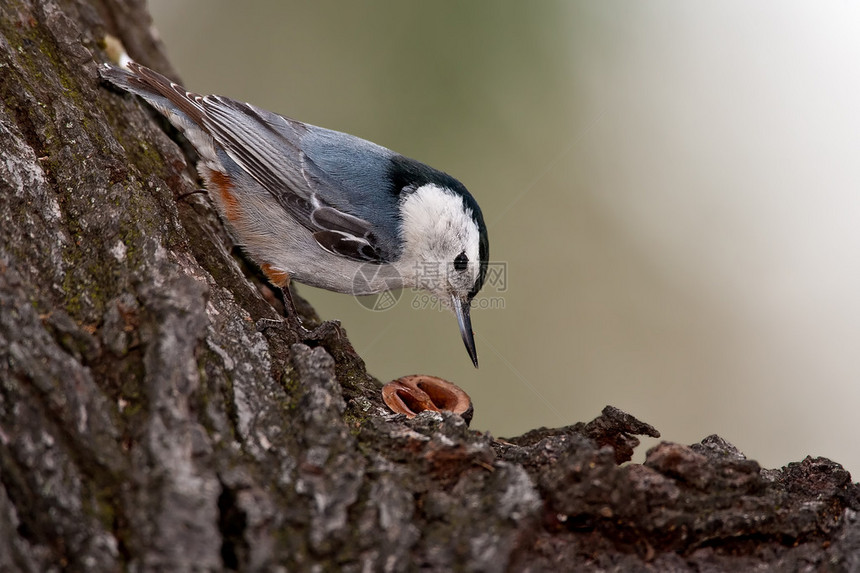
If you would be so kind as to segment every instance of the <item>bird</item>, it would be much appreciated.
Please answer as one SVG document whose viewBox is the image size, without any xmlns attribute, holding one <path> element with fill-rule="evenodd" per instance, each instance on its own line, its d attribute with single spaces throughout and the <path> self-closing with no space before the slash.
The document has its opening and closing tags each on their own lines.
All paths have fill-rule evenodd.
<svg viewBox="0 0 860 573">
<path fill-rule="evenodd" d="M 486 281 L 489 256 L 488 233 L 479 204 L 462 183 L 450 175 L 359 137 L 305 123 L 224 96 L 195 94 L 153 70 L 128 59 L 122 68 L 108 62 L 99 66 L 100 75 L 106 81 L 145 100 L 184 134 L 199 154 L 198 171 L 217 210 L 248 257 L 257 264 L 272 284 L 284 292 L 288 316 L 297 317 L 289 292 L 290 280 L 336 292 L 357 295 L 377 294 L 400 287 L 427 291 L 455 315 L 463 342 L 475 369 L 479 364 L 470 313 L 472 302 Z"/>
</svg>

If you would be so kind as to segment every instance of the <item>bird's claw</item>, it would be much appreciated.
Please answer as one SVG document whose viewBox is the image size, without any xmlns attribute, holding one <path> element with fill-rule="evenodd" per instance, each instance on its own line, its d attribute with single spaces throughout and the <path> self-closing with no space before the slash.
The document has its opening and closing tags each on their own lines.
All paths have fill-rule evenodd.
<svg viewBox="0 0 860 573">
<path fill-rule="evenodd" d="M 305 327 L 298 318 L 291 319 L 289 316 L 282 319 L 275 319 L 265 318 L 259 319 L 256 323 L 256 327 L 259 332 L 264 332 L 270 329 L 275 329 L 294 333 L 301 342 L 308 343 L 315 345 L 330 338 L 333 334 L 339 339 L 342 333 L 339 321 L 335 320 L 326 321 L 320 324 L 311 330 Z"/>
</svg>

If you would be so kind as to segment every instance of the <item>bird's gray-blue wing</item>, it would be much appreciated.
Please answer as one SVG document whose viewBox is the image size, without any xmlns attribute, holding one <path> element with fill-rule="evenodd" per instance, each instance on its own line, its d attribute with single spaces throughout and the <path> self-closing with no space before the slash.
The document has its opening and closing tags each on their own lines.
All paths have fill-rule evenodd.
<svg viewBox="0 0 860 573">
<path fill-rule="evenodd" d="M 336 254 L 363 262 L 390 262 L 398 257 L 396 203 L 385 196 L 388 190 L 379 188 L 385 179 L 376 179 L 376 188 L 371 187 L 370 175 L 362 171 L 361 164 L 370 169 L 382 169 L 388 150 L 360 139 L 300 123 L 246 104 L 218 96 L 202 97 L 205 127 L 231 159 L 271 193 L 289 213 L 312 232 L 320 246 Z M 385 205 L 373 198 L 374 193 L 382 194 Z M 319 145 L 320 133 L 324 133 L 323 140 L 331 145 Z M 352 146 L 344 148 L 337 144 Z"/>
<path fill-rule="evenodd" d="M 340 179 L 319 168 L 302 149 L 302 137 L 307 133 L 310 126 L 234 100 L 219 96 L 203 96 L 190 92 L 149 68 L 130 61 L 127 70 L 106 64 L 99 69 L 103 77 L 120 87 L 143 97 L 171 119 L 182 131 L 198 128 L 209 134 L 231 161 L 249 175 L 276 198 L 282 207 L 311 232 L 322 247 L 334 253 L 360 261 L 387 262 L 398 257 L 395 227 L 380 226 L 378 218 L 364 216 L 370 212 L 366 207 L 364 189 L 357 194 L 357 202 L 352 201 L 353 190 L 348 179 Z"/>
</svg>

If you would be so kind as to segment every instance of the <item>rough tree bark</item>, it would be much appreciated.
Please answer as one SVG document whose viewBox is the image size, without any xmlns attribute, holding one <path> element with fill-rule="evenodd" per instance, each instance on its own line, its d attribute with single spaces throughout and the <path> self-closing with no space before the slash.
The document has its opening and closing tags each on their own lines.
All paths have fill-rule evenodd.
<svg viewBox="0 0 860 573">
<path fill-rule="evenodd" d="M 378 382 L 369 376 L 347 340 L 336 333 L 312 349 L 285 330 L 256 331 L 255 321 L 278 316 L 231 253 L 232 243 L 203 194 L 186 195 L 197 188 L 188 147 L 142 102 L 112 91 L 99 81 L 95 63 L 105 60 L 101 41 L 107 31 L 121 38 L 133 58 L 169 74 L 171 69 L 151 31 L 143 0 L 0 0 L 0 571 L 346 570 L 358 571 L 731 570 L 860 570 L 860 497 L 847 472 L 827 459 L 810 459 L 765 471 L 715 435 L 694 446 L 664 443 L 650 451 L 644 464 L 621 465 L 638 443 L 635 434 L 657 435 L 653 428 L 609 407 L 593 422 L 501 440 L 469 429 L 458 415 L 425 413 L 412 420 L 390 414 L 381 401 Z"/>
</svg>

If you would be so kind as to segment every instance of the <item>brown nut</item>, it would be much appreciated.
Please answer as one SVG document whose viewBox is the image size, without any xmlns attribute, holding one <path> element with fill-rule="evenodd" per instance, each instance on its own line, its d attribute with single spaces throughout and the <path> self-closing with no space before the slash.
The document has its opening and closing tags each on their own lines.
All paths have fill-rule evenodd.
<svg viewBox="0 0 860 573">
<path fill-rule="evenodd" d="M 408 418 L 412 418 L 422 411 L 426 410 L 437 411 L 450 411 L 460 415 L 468 424 L 471 420 L 473 412 L 471 400 L 465 392 L 455 385 L 440 378 L 427 375 L 408 375 L 383 385 L 382 394 L 383 399 L 390 409 L 396 413 L 405 414 Z"/>
</svg>

